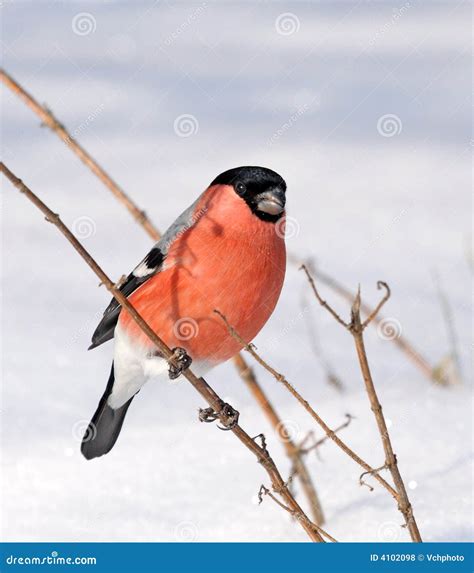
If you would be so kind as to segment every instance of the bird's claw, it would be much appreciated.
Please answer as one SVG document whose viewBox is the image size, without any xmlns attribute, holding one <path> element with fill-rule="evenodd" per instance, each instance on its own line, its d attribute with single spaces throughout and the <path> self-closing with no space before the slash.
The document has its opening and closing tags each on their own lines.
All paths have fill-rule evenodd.
<svg viewBox="0 0 474 573">
<path fill-rule="evenodd" d="M 180 347 L 172 348 L 174 364 L 169 363 L 169 379 L 173 380 L 179 377 L 185 369 L 186 370 L 190 366 L 192 362 L 192 358 L 188 355 L 185 349 Z"/>
<path fill-rule="evenodd" d="M 211 407 L 199 410 L 199 420 L 202 422 L 211 423 L 218 419 L 222 422 L 222 426 L 216 425 L 220 430 L 227 431 L 231 430 L 238 424 L 239 416 L 239 412 L 226 403 L 224 403 L 219 413 L 215 412 L 213 408 Z"/>
<path fill-rule="evenodd" d="M 212 407 L 210 407 L 203 409 L 199 408 L 199 420 L 200 422 L 211 423 L 215 421 L 219 417 Z"/>
</svg>

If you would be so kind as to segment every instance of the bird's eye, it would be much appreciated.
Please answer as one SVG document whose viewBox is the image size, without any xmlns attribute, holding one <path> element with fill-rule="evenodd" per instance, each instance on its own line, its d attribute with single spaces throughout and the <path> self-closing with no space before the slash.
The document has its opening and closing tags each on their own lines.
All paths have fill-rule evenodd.
<svg viewBox="0 0 474 573">
<path fill-rule="evenodd" d="M 240 182 L 238 183 L 237 183 L 235 188 L 238 194 L 241 195 L 245 194 L 246 190 L 246 185 Z"/>
</svg>

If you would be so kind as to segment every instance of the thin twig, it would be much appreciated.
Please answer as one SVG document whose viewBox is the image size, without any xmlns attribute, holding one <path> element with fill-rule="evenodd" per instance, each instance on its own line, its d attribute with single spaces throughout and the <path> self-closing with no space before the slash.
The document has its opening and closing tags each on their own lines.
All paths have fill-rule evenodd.
<svg viewBox="0 0 474 573">
<path fill-rule="evenodd" d="M 315 488 L 308 470 L 302 456 L 299 448 L 295 445 L 288 432 L 285 432 L 284 425 L 260 384 L 259 384 L 253 371 L 248 365 L 242 355 L 238 354 L 235 358 L 234 362 L 238 370 L 240 375 L 272 426 L 292 464 L 295 474 L 299 479 L 309 503 L 313 519 L 318 526 L 324 524 L 324 514 Z"/>
<path fill-rule="evenodd" d="M 360 475 L 359 480 L 360 485 L 364 485 L 368 487 L 371 491 L 373 490 L 372 486 L 363 480 L 364 475 L 373 475 L 383 470 L 383 469 L 387 469 L 387 465 L 384 463 L 383 465 L 378 468 L 377 468 L 370 472 L 364 472 Z"/>
<path fill-rule="evenodd" d="M 218 310 L 214 310 L 223 320 L 232 336 L 242 344 L 245 350 L 249 352 L 257 362 L 271 374 L 278 381 L 282 383 L 285 387 L 296 399 L 319 425 L 330 439 L 336 443 L 342 450 L 365 470 L 373 472 L 373 468 L 359 456 L 336 435 L 335 431 L 331 429 L 294 387 L 294 386 L 287 381 L 285 377 L 266 362 L 256 351 L 254 345 L 246 342 L 228 321 L 226 317 Z M 396 499 L 398 494 L 395 489 L 378 474 L 374 474 L 374 478 Z"/>
<path fill-rule="evenodd" d="M 327 382 L 337 390 L 340 392 L 344 391 L 344 386 L 340 378 L 336 373 L 334 368 L 327 357 L 326 357 L 315 324 L 315 320 L 306 312 L 307 308 L 307 304 L 302 301 L 302 308 L 301 317 L 302 315 L 306 326 L 309 340 L 311 347 L 315 356 L 319 361 L 324 371 Z"/>
<path fill-rule="evenodd" d="M 440 378 L 434 367 L 430 365 L 429 361 L 416 350 L 411 342 L 407 341 L 403 335 L 398 336 L 390 339 L 416 366 L 430 381 L 439 384 L 447 384 L 446 380 Z M 352 304 L 355 296 L 353 292 L 344 286 L 337 280 L 322 271 L 307 261 L 305 266 L 311 269 L 311 273 L 319 280 L 343 298 Z M 372 315 L 373 309 L 362 301 L 361 306 L 361 312 L 367 316 Z M 300 267 L 302 263 L 300 258 L 291 254 L 287 257 L 290 261 Z M 384 319 L 380 314 L 373 318 L 372 322 L 375 326 L 380 324 Z"/>
<path fill-rule="evenodd" d="M 371 320 L 375 320 L 376 316 L 375 311 L 371 312 L 367 320 L 362 322 L 360 313 L 361 303 L 360 288 L 359 288 L 351 308 L 351 322 L 347 324 L 339 320 L 352 335 L 354 340 L 359 362 L 371 408 L 374 414 L 385 454 L 385 466 L 389 469 L 395 486 L 398 508 L 403 515 L 412 540 L 417 543 L 422 541 L 404 483 L 400 473 L 383 412 L 375 387 L 369 366 L 363 336 L 364 329 Z M 380 310 L 390 296 L 390 289 L 384 282 L 378 282 L 379 288 L 385 288 L 386 293 L 377 306 L 376 311 Z M 369 473 L 375 477 L 380 477 L 377 470 L 370 470 Z M 335 313 L 326 302 L 325 306 L 334 317 Z M 311 284 L 312 277 L 305 267 L 306 272 Z M 316 289 L 312 288 L 317 298 L 321 302 Z"/>
<path fill-rule="evenodd" d="M 0 170 L 13 185 L 21 192 L 45 215 L 47 220 L 57 227 L 118 302 L 129 314 L 136 323 L 155 345 L 162 355 L 170 364 L 174 364 L 174 355 L 172 351 L 144 320 L 134 307 L 109 278 L 92 257 L 60 219 L 59 215 L 53 212 L 17 177 L 2 163 L 0 163 Z M 291 494 L 268 451 L 257 444 L 236 422 L 230 429 L 236 436 L 255 456 L 265 469 L 271 481 L 274 490 L 279 492 L 285 504 L 291 509 L 312 541 L 320 542 L 324 541 L 316 526 L 307 516 Z M 201 395 L 209 405 L 217 414 L 224 425 L 228 422 L 226 412 L 229 407 L 216 393 L 203 378 L 198 378 L 189 368 L 183 371 L 183 375 Z"/>
<path fill-rule="evenodd" d="M 380 301 L 375 308 L 369 315 L 366 320 L 361 324 L 363 331 L 371 321 L 375 319 L 375 318 L 381 309 L 391 296 L 391 292 L 390 288 L 387 283 L 378 280 L 377 285 L 378 289 L 384 288 L 386 292 L 382 299 Z M 360 287 L 358 293 L 359 302 L 358 304 L 360 313 Z"/>
<path fill-rule="evenodd" d="M 346 328 L 348 328 L 349 324 L 342 320 L 342 319 L 327 303 L 320 295 L 317 289 L 314 281 L 307 268 L 305 264 L 302 264 L 300 268 L 305 272 L 311 287 L 317 299 L 321 305 L 329 311 L 332 315 L 340 324 Z"/>
<path fill-rule="evenodd" d="M 8 87 L 23 100 L 28 107 L 40 118 L 42 122 L 60 137 L 60 138 L 79 158 L 102 182 L 128 211 L 137 222 L 142 225 L 153 240 L 156 241 L 160 238 L 160 234 L 148 217 L 146 213 L 138 207 L 128 196 L 125 192 L 106 172 L 77 141 L 57 119 L 47 107 L 40 104 L 19 84 L 4 70 L 0 68 L 0 78 L 4 84 Z"/>
<path fill-rule="evenodd" d="M 137 223 L 141 225 L 153 241 L 160 240 L 161 234 L 157 228 L 150 220 L 144 211 L 140 209 L 124 191 L 105 171 L 79 143 L 71 136 L 63 124 L 59 122 L 50 110 L 45 106 L 40 105 L 33 97 L 8 74 L 4 70 L 0 70 L 0 76 L 3 82 L 16 94 L 39 116 L 43 123 L 49 127 L 66 144 L 112 193 L 129 212 Z M 311 482 L 309 474 L 301 465 L 299 475 L 303 483 L 303 489 L 308 497 L 316 523 L 323 523 L 323 515 L 320 503 L 314 486 Z M 241 372 L 245 360 L 239 353 L 233 360 L 237 371 Z M 260 401 L 260 405 L 263 409 L 266 398 L 261 389 L 263 395 Z"/>
<path fill-rule="evenodd" d="M 293 510 L 284 504 L 271 492 L 269 488 L 266 487 L 262 484 L 258 493 L 259 504 L 263 503 L 263 497 L 264 495 L 269 497 L 278 505 L 283 509 L 290 513 L 295 519 L 299 519 L 295 514 L 294 510 Z M 329 534 L 323 529 L 319 526 L 317 526 L 317 529 L 320 534 L 325 537 L 332 542 L 337 543 L 337 540 Z"/>
<path fill-rule="evenodd" d="M 351 325 L 351 332 L 353 336 L 362 373 L 371 407 L 375 417 L 385 453 L 385 463 L 391 474 L 397 491 L 398 506 L 405 519 L 408 530 L 413 541 L 418 542 L 422 541 L 404 483 L 399 470 L 396 457 L 394 453 L 385 419 L 379 399 L 376 392 L 369 366 L 363 336 L 363 325 L 360 318 L 360 311 L 357 306 L 352 309 L 353 321 Z"/>
<path fill-rule="evenodd" d="M 307 441 L 307 436 L 299 446 L 300 453 L 307 454 L 314 450 L 316 450 L 324 443 L 330 438 L 326 434 L 325 436 L 314 442 L 309 446 L 303 447 L 305 442 Z M 346 421 L 338 426 L 333 430 L 336 435 L 338 433 L 349 426 L 351 422 L 355 417 L 348 413 L 344 416 L 346 417 Z M 364 473 L 370 473 L 369 471 Z"/>
</svg>

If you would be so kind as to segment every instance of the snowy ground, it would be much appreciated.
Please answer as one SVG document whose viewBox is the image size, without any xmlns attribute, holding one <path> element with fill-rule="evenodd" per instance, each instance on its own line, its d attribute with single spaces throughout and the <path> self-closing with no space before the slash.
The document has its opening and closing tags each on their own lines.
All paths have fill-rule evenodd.
<svg viewBox="0 0 474 573">
<path fill-rule="evenodd" d="M 470 138 L 470 16 L 467 2 L 430 5 L 411 1 L 404 4 L 361 3 L 199 3 L 2 3 L 4 67 L 41 101 L 46 103 L 162 229 L 221 171 L 240 164 L 262 164 L 276 169 L 287 179 L 289 215 L 293 218 L 288 250 L 316 256 L 321 268 L 353 288 L 360 282 L 367 301 L 377 301 L 376 280 L 387 280 L 394 292 L 384 314 L 399 321 L 404 335 L 434 364 L 447 353 L 448 341 L 432 275 L 436 270 L 451 302 L 462 360 L 464 386 L 447 390 L 432 387 L 392 344 L 380 338 L 374 329 L 367 333 L 369 359 L 424 540 L 472 540 L 470 342 Z M 109 297 L 73 250 L 10 185 L 2 181 L 3 248 L 2 533 L 6 540 L 266 541 L 305 540 L 304 534 L 271 500 L 255 505 L 256 492 L 267 475 L 233 436 L 197 422 L 196 409 L 204 404 L 188 384 L 148 385 L 133 404 L 117 445 L 108 456 L 88 463 L 80 456 L 78 439 L 106 384 L 112 346 L 86 353 L 92 330 Z M 349 336 L 310 299 L 302 274 L 291 267 L 278 309 L 256 341 L 261 352 L 299 388 L 328 422 L 337 426 L 347 411 L 357 417 L 343 436 L 371 465 L 382 465 L 383 458 Z M 84 240 L 84 244 L 114 278 L 130 270 L 148 249 L 149 240 L 104 188 L 52 133 L 38 127 L 38 120 L 13 94 L 3 93 L 3 158 Z M 404 540 L 408 537 L 390 497 L 377 486 L 373 492 L 358 485 L 359 468 L 332 444 L 324 444 L 318 457 L 307 458 L 327 516 L 326 529 L 340 540 Z M 266 432 L 270 449 L 285 475 L 290 469 L 279 444 L 229 364 L 210 374 L 209 382 L 241 412 L 241 422 L 251 435 Z M 258 376 L 297 438 L 314 428 L 312 421 L 265 372 Z M 325 353 L 345 386 L 341 394 L 328 385 L 307 335 L 307 317 L 314 321 Z M 173 129 L 176 117 L 191 114 L 192 135 L 181 138 Z M 321 285 L 325 297 L 347 316 L 347 305 Z M 393 134 L 382 117 L 391 114 Z"/>
</svg>

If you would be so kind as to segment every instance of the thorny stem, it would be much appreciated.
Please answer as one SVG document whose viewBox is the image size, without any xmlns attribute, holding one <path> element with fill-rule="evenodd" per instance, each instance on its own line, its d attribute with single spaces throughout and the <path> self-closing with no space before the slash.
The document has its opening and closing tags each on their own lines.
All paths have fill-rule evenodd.
<svg viewBox="0 0 474 573">
<path fill-rule="evenodd" d="M 173 364 L 173 352 L 150 327 L 127 299 L 105 273 L 92 257 L 60 219 L 59 215 L 53 212 L 17 177 L 6 167 L 4 163 L 0 163 L 0 170 L 11 183 L 21 192 L 45 215 L 47 220 L 55 225 L 71 244 L 123 308 L 127 310 L 132 318 L 153 343 L 170 364 Z M 291 494 L 268 451 L 257 444 L 237 423 L 231 430 L 236 436 L 256 457 L 266 471 L 271 481 L 273 490 L 279 493 L 285 503 L 294 513 L 295 517 L 312 541 L 319 542 L 324 542 L 317 526 L 310 520 Z M 225 404 L 222 400 L 203 378 L 199 378 L 188 368 L 182 374 L 200 394 L 219 416 L 225 426 L 226 420 L 222 412 Z"/>
<path fill-rule="evenodd" d="M 396 457 L 393 451 L 390 437 L 379 399 L 377 395 L 368 362 L 363 336 L 364 329 L 375 319 L 377 314 L 390 297 L 390 289 L 386 283 L 379 281 L 378 288 L 384 288 L 386 292 L 374 311 L 371 312 L 366 320 L 362 322 L 360 313 L 361 305 L 360 286 L 351 308 L 351 321 L 348 325 L 342 319 L 338 320 L 353 336 L 360 366 L 371 407 L 375 417 L 378 429 L 380 434 L 385 455 L 385 467 L 390 471 L 396 490 L 396 498 L 399 510 L 403 515 L 412 540 L 417 543 L 422 541 L 404 483 L 399 470 Z M 303 265 L 302 267 L 306 274 L 316 296 L 321 305 L 327 309 L 333 316 L 336 314 L 326 302 L 322 300 L 315 286 L 312 278 L 307 268 Z M 371 470 L 370 474 L 377 478 L 379 470 Z"/>
<path fill-rule="evenodd" d="M 221 317 L 232 335 L 243 345 L 244 349 L 250 353 L 257 362 L 271 374 L 275 377 L 276 380 L 282 383 L 285 387 L 298 401 L 323 430 L 328 437 L 334 442 L 350 457 L 355 461 L 364 469 L 369 472 L 374 472 L 373 468 L 361 458 L 336 435 L 335 431 L 331 429 L 294 387 L 286 379 L 282 374 L 278 372 L 263 359 L 259 355 L 252 344 L 247 343 L 233 327 L 229 323 L 224 315 L 219 310 L 213 311 Z M 374 478 L 396 499 L 397 493 L 392 486 L 376 473 L 374 473 Z"/>
</svg>

